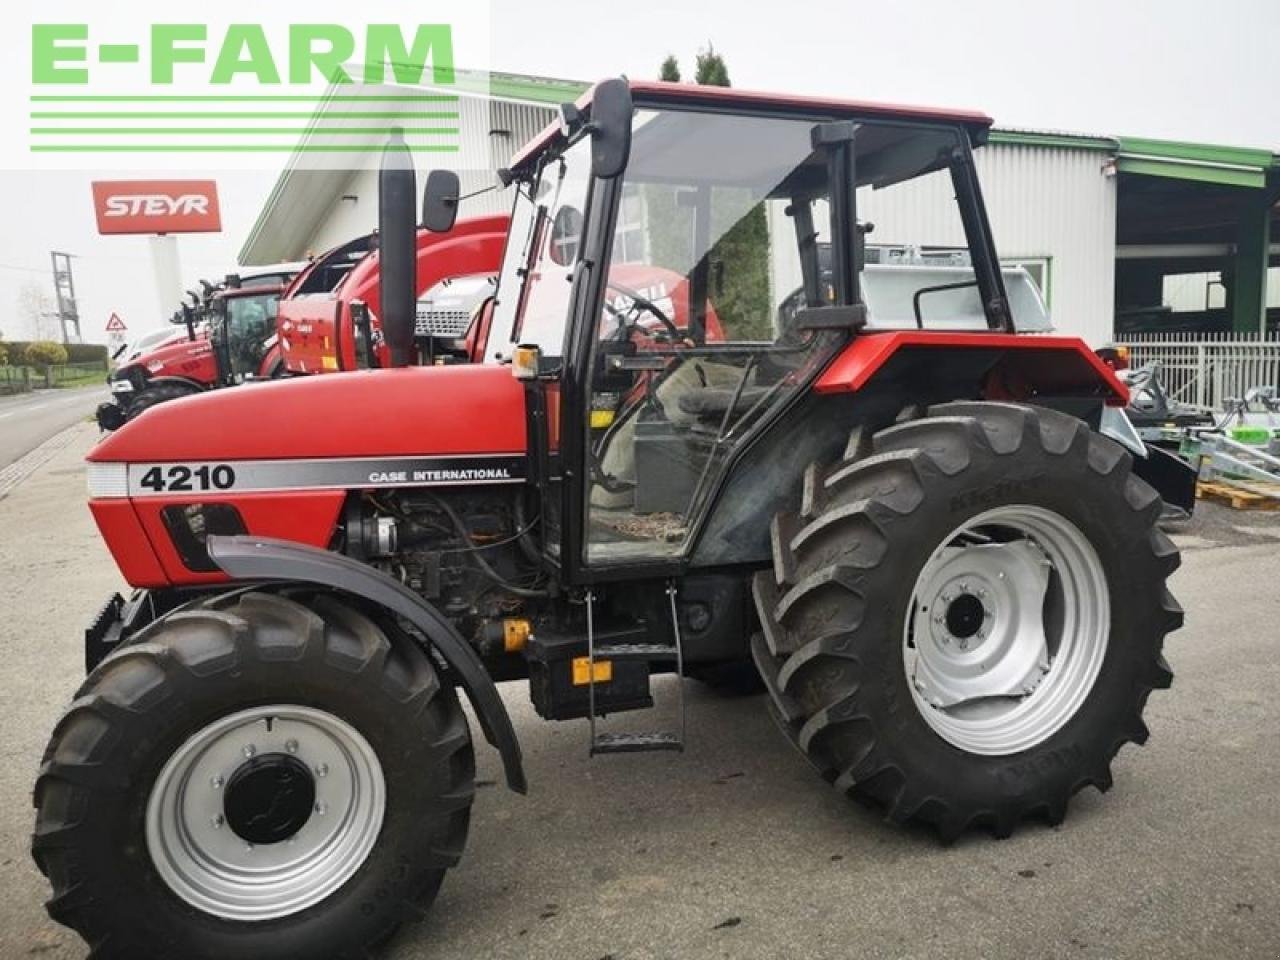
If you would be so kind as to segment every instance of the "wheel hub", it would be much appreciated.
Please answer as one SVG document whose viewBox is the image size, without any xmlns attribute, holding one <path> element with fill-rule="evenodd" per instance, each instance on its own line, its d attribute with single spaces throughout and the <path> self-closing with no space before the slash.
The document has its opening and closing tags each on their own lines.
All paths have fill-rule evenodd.
<svg viewBox="0 0 1280 960">
<path fill-rule="evenodd" d="M 1021 540 L 1008 543 L 989 543 L 945 547 L 922 576 L 922 588 L 917 591 L 918 612 L 928 625 L 926 642 L 917 644 L 916 688 L 933 707 L 946 707 L 990 697 L 1025 695 L 1033 690 L 1049 664 L 1042 610 L 1050 573 L 1043 552 L 1031 542 Z"/>
<path fill-rule="evenodd" d="M 962 593 L 947 606 L 945 621 L 948 632 L 957 639 L 965 640 L 978 633 L 988 615 L 984 605 L 974 594 Z"/>
<path fill-rule="evenodd" d="M 235 834 L 249 843 L 263 845 L 281 842 L 297 834 L 312 816 L 316 795 L 316 785 L 310 769 L 300 760 L 283 752 L 252 757 L 234 772 L 225 787 L 224 806 L 226 823 Z"/>
</svg>

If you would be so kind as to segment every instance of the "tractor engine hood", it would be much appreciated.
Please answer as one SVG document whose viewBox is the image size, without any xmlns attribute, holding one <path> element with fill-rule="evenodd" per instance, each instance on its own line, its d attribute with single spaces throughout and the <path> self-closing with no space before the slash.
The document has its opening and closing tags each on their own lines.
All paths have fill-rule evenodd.
<svg viewBox="0 0 1280 960">
<path fill-rule="evenodd" d="M 141 463 L 236 460 L 340 459 L 364 457 L 469 454 L 523 454 L 527 446 L 523 388 L 506 366 L 462 365 L 385 369 L 263 382 L 202 394 L 156 406 L 100 441 L 87 458 L 91 462 Z"/>
<path fill-rule="evenodd" d="M 161 345 L 124 363 L 111 374 L 113 379 L 128 378 L 128 371 L 136 369 L 146 371 L 143 379 L 155 377 L 183 377 L 204 382 L 209 371 L 212 354 L 212 348 L 207 336 L 199 336 L 193 341 L 185 338 Z"/>
</svg>

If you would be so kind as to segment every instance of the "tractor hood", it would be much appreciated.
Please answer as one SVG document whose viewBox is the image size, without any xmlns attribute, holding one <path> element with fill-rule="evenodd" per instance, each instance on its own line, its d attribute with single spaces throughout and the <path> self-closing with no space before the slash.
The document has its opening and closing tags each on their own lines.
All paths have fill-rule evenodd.
<svg viewBox="0 0 1280 960">
<path fill-rule="evenodd" d="M 386 369 L 252 383 L 157 405 L 99 442 L 86 458 L 91 462 L 164 462 L 310 458 L 323 459 L 392 456 L 491 454 L 523 454 L 527 446 L 523 388 L 507 366 L 461 365 Z"/>
<path fill-rule="evenodd" d="M 194 341 L 186 338 L 163 344 L 129 361 L 113 372 L 113 379 L 119 379 L 130 368 L 139 368 L 146 371 L 145 378 L 164 377 L 181 377 L 202 380 L 212 356 L 212 347 L 207 335 L 198 335 Z"/>
</svg>

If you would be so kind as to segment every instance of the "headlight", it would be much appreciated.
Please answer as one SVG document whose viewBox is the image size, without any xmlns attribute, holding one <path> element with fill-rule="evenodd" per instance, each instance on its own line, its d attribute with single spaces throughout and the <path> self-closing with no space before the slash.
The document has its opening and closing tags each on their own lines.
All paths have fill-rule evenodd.
<svg viewBox="0 0 1280 960">
<path fill-rule="evenodd" d="M 87 481 L 89 496 L 93 498 L 111 498 L 128 497 L 127 473 L 127 464 L 118 462 L 88 462 L 87 467 Z"/>
<path fill-rule="evenodd" d="M 133 384 L 127 379 L 115 380 L 110 382 L 110 391 L 114 394 L 128 393 L 134 390 Z"/>
</svg>

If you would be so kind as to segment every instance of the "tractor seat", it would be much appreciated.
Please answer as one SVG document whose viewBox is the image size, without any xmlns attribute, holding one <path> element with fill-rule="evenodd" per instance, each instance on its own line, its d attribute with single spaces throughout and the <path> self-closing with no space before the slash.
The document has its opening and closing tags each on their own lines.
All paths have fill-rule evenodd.
<svg viewBox="0 0 1280 960">
<path fill-rule="evenodd" d="M 723 416 L 728 410 L 734 398 L 734 389 L 708 387 L 681 394 L 678 398 L 677 405 L 681 412 L 690 416 L 700 418 Z M 743 414 L 769 393 L 770 387 L 747 387 L 742 390 L 738 398 L 735 412 Z"/>
</svg>

